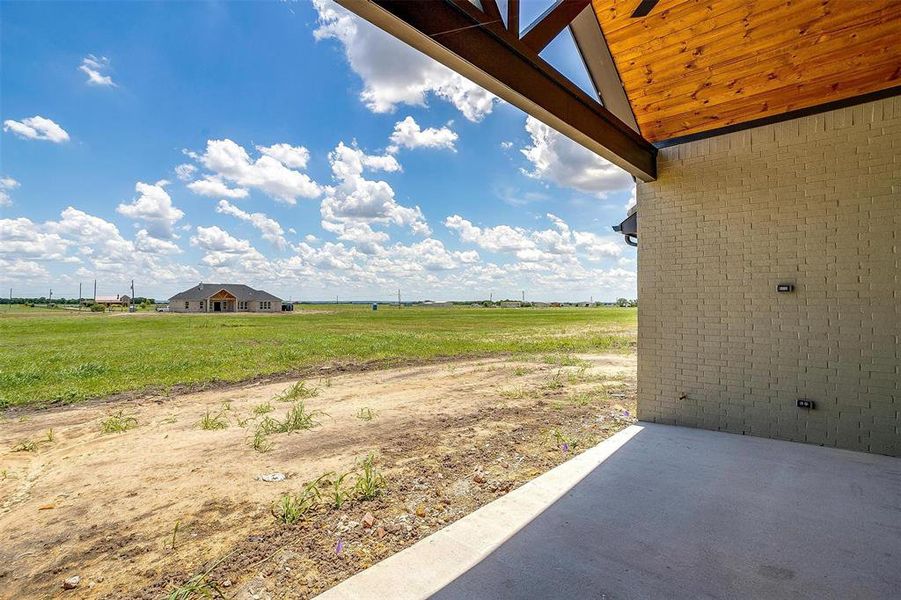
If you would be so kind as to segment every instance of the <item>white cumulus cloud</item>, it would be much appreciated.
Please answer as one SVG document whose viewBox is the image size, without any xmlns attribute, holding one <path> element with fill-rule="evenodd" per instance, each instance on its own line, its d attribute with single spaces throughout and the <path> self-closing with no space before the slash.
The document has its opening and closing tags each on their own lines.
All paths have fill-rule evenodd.
<svg viewBox="0 0 901 600">
<path fill-rule="evenodd" d="M 248 188 L 257 189 L 275 199 L 290 204 L 295 204 L 298 198 L 316 198 L 322 193 L 322 188 L 307 175 L 284 165 L 283 159 L 298 165 L 301 152 L 299 148 L 292 148 L 290 152 L 280 145 L 266 147 L 266 151 L 280 154 L 280 159 L 264 153 L 259 158 L 253 159 L 243 147 L 228 138 L 220 140 L 209 140 L 204 154 L 187 153 L 199 162 L 209 172 L 203 180 L 188 185 L 196 192 L 211 195 L 218 195 L 234 198 L 242 197 L 247 194 L 236 190 Z M 222 182 L 230 182 L 240 187 L 236 189 L 230 189 Z"/>
<path fill-rule="evenodd" d="M 531 137 L 531 145 L 520 150 L 533 167 L 524 173 L 533 178 L 551 182 L 559 186 L 572 188 L 587 193 L 602 197 L 609 192 L 631 189 L 634 185 L 632 177 L 626 172 L 529 115 L 526 120 L 525 128 Z"/>
<path fill-rule="evenodd" d="M 247 189 L 243 188 L 230 188 L 223 182 L 221 178 L 215 176 L 211 176 L 191 182 L 186 185 L 191 191 L 199 195 L 211 197 L 222 197 L 234 199 L 239 199 L 246 198 L 249 193 Z"/>
<path fill-rule="evenodd" d="M 12 201 L 8 191 L 18 188 L 20 186 L 19 182 L 11 177 L 0 177 L 0 207 L 11 207 Z"/>
<path fill-rule="evenodd" d="M 250 213 L 244 211 L 225 200 L 220 200 L 217 206 L 216 211 L 221 214 L 227 214 L 249 223 L 261 233 L 261 237 L 271 243 L 280 250 L 286 250 L 289 245 L 284 236 L 284 231 L 280 224 L 275 220 L 260 212 Z"/>
<path fill-rule="evenodd" d="M 398 104 L 424 106 L 429 95 L 433 94 L 453 104 L 468 120 L 478 121 L 491 112 L 497 98 L 491 93 L 344 9 L 330 0 L 313 0 L 319 16 L 319 26 L 314 33 L 317 40 L 334 39 L 341 43 L 350 66 L 363 82 L 362 100 L 371 111 L 381 113 L 393 111 Z"/>
<path fill-rule="evenodd" d="M 454 144 L 458 138 L 457 134 L 447 126 L 422 129 L 412 116 L 408 116 L 404 119 L 396 123 L 393 132 L 390 137 L 391 145 L 387 150 L 393 154 L 401 148 L 413 149 L 418 148 L 447 149 L 456 152 Z"/>
<path fill-rule="evenodd" d="M 375 224 L 405 226 L 417 235 L 428 235 L 430 231 L 420 208 L 403 206 L 396 202 L 393 188 L 385 181 L 366 179 L 363 170 L 395 172 L 400 170 L 400 165 L 392 155 L 368 155 L 358 148 L 340 143 L 328 156 L 337 185 L 327 188 L 321 207 L 321 214 L 324 222 L 337 224 L 364 223 L 371 226 Z"/>
<path fill-rule="evenodd" d="M 176 237 L 173 230 L 175 224 L 184 216 L 184 212 L 174 206 L 170 197 L 163 187 L 167 182 L 161 181 L 154 184 L 137 182 L 135 188 L 138 196 L 129 204 L 119 204 L 116 209 L 118 213 L 144 224 L 147 234 L 157 239 L 170 240 Z"/>
<path fill-rule="evenodd" d="M 63 143 L 70 139 L 69 134 L 60 126 L 50 119 L 38 115 L 26 118 L 19 121 L 9 119 L 4 121 L 3 126 L 4 131 L 10 131 L 22 139 L 44 140 L 56 143 Z"/>
<path fill-rule="evenodd" d="M 77 68 L 88 76 L 86 84 L 108 87 L 115 87 L 116 85 L 113 81 L 110 75 L 103 74 L 109 70 L 110 62 L 108 58 L 104 56 L 97 57 L 91 53 L 83 59 L 81 65 Z"/>
<path fill-rule="evenodd" d="M 302 169 L 306 167 L 310 157 L 310 153 L 308 149 L 302 146 L 295 146 L 285 143 L 279 143 L 267 147 L 258 145 L 256 148 L 261 154 L 274 158 L 289 168 Z"/>
</svg>

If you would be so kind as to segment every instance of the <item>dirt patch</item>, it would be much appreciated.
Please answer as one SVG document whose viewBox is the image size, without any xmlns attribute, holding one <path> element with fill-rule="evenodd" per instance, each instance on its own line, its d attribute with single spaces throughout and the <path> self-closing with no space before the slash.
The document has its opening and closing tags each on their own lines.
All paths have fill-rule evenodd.
<svg viewBox="0 0 901 600">
<path fill-rule="evenodd" d="M 0 551 L 0 597 L 158 598 L 202 572 L 196 583 L 218 587 L 226 597 L 308 598 L 482 506 L 631 423 L 634 410 L 634 357 L 615 354 L 554 360 L 498 358 L 459 361 L 326 376 L 305 382 L 318 393 L 306 400 L 307 407 L 327 412 L 313 430 L 268 435 L 269 452 L 252 449 L 253 432 L 265 416 L 253 411 L 267 402 L 275 409 L 268 415 L 280 419 L 292 404 L 273 400 L 287 384 L 257 382 L 225 390 L 34 412 L 0 424 L 0 527 L 6 539 Z M 327 472 L 346 472 L 372 451 L 388 488 L 374 501 L 352 500 L 339 509 L 317 504 L 297 525 L 280 525 L 272 514 L 273 505 L 284 493 L 299 493 L 304 484 Z M 101 433 L 101 422 L 112 414 L 136 419 L 136 426 L 122 433 Z M 206 414 L 225 422 L 224 429 L 203 430 L 198 425 Z M 62 581 L 76 574 L 82 578 L 76 591 L 63 592 Z M 277 472 L 287 475 L 284 481 L 264 482 L 257 477 Z"/>
</svg>

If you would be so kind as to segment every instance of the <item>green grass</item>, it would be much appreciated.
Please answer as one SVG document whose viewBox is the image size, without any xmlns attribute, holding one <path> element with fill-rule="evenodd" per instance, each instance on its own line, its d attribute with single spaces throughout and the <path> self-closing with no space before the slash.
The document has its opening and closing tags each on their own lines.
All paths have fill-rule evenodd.
<svg viewBox="0 0 901 600">
<path fill-rule="evenodd" d="M 109 416 L 101 422 L 101 431 L 106 434 L 113 433 L 120 433 L 125 432 L 137 426 L 137 419 L 133 416 L 124 414 L 123 410 L 119 410 L 118 412 Z"/>
<path fill-rule="evenodd" d="M 219 430 L 228 428 L 228 420 L 224 417 L 224 412 L 214 413 L 207 411 L 202 417 L 198 424 L 199 428 L 203 430 Z"/>
<path fill-rule="evenodd" d="M 0 407 L 68 403 L 124 392 L 162 391 L 173 386 L 240 381 L 259 376 L 305 369 L 332 363 L 357 363 L 505 353 L 538 354 L 554 365 L 580 364 L 569 357 L 572 352 L 629 351 L 635 346 L 636 309 L 615 308 L 489 309 L 456 308 L 446 309 L 389 308 L 373 312 L 366 306 L 334 305 L 315 308 L 326 312 L 311 313 L 304 309 L 290 315 L 180 315 L 172 313 L 125 315 L 34 309 L 0 310 Z"/>
</svg>

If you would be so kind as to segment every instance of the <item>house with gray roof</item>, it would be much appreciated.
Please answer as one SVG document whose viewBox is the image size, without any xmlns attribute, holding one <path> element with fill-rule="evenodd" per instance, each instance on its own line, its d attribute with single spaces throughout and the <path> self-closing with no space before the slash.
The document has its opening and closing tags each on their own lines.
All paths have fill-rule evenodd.
<svg viewBox="0 0 901 600">
<path fill-rule="evenodd" d="M 199 313 L 238 312 L 277 313 L 282 311 L 282 300 L 268 292 L 254 289 L 246 285 L 238 284 L 205 283 L 201 282 L 196 286 L 174 295 L 169 301 L 169 312 Z"/>
</svg>

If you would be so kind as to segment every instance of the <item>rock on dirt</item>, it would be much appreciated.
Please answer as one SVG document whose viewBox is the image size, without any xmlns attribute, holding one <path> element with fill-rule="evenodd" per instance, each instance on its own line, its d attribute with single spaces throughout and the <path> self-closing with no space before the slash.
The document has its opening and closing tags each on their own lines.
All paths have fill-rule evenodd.
<svg viewBox="0 0 901 600">
<path fill-rule="evenodd" d="M 79 585 L 81 580 L 80 576 L 72 576 L 64 580 L 62 585 L 63 589 L 68 590 L 76 589 Z"/>
<path fill-rule="evenodd" d="M 371 512 L 367 512 L 362 519 L 362 524 L 365 528 L 369 529 L 373 527 L 375 523 L 375 517 Z"/>
</svg>

